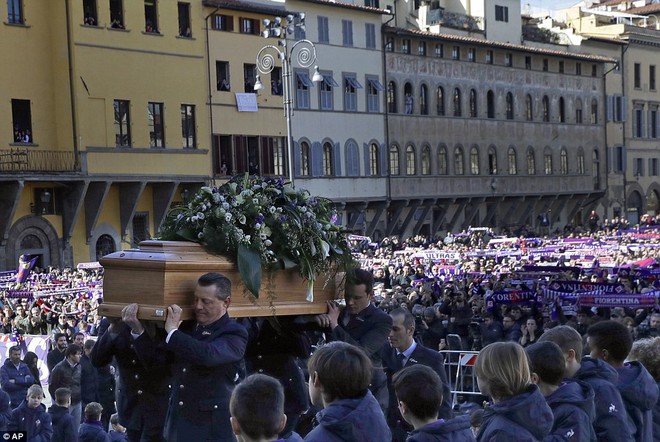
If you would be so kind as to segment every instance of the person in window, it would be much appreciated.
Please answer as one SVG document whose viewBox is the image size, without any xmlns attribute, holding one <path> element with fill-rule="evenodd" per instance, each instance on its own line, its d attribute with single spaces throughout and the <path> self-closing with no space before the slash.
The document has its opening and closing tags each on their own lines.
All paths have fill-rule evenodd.
<svg viewBox="0 0 660 442">
<path fill-rule="evenodd" d="M 406 93 L 405 100 L 405 113 L 408 114 L 412 114 L 413 112 L 413 106 L 414 100 L 411 93 Z"/>
<path fill-rule="evenodd" d="M 120 19 L 117 18 L 113 20 L 111 24 L 111 28 L 116 29 L 126 29 Z"/>
<path fill-rule="evenodd" d="M 86 11 L 84 19 L 84 24 L 90 26 L 96 26 L 96 21 L 92 14 L 88 11 Z"/>
<path fill-rule="evenodd" d="M 220 91 L 230 91 L 230 87 L 229 83 L 225 77 L 221 82 L 219 88 Z"/>
</svg>

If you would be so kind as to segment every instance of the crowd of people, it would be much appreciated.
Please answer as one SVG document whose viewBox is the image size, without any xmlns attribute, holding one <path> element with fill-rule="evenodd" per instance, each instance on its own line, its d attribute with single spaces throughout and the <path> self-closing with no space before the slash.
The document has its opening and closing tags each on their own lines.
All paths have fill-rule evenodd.
<svg viewBox="0 0 660 442">
<path fill-rule="evenodd" d="M 343 303 L 329 302 L 326 313 L 314 316 L 230 319 L 232 286 L 223 275 L 206 274 L 197 281 L 194 305 L 195 319 L 181 322 L 181 306 L 169 306 L 164 328 L 138 319 L 139 305 L 127 305 L 120 319 L 100 318 L 95 310 L 102 299 L 102 270 L 35 270 L 19 287 L 0 274 L 3 306 L 0 329 L 15 341 L 0 369 L 0 430 L 25 430 L 33 440 L 113 440 L 178 442 L 182 440 L 255 441 L 429 441 L 570 440 L 653 441 L 660 432 L 660 324 L 658 259 L 660 235 L 653 227 L 656 220 L 647 218 L 645 226 L 630 230 L 623 224 L 606 220 L 593 231 L 544 238 L 497 236 L 489 229 L 478 228 L 432 240 L 419 235 L 404 241 L 389 237 L 379 242 L 355 235 L 350 238 L 362 268 L 348 274 Z M 479 351 L 475 370 L 480 396 L 474 396 L 470 414 L 453 402 L 443 354 L 445 350 Z M 20 345 L 24 335 L 49 335 L 53 346 L 44 361 Z M 47 412 L 43 403 L 43 363 L 48 366 L 48 390 L 53 404 Z"/>
</svg>

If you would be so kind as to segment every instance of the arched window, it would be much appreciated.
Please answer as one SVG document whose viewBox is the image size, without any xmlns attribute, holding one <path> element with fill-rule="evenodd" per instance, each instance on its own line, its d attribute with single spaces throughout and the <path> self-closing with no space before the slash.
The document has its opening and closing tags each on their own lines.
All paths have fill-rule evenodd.
<svg viewBox="0 0 660 442">
<path fill-rule="evenodd" d="M 578 148 L 577 161 L 577 173 L 581 175 L 585 175 L 585 158 L 583 150 L 582 147 Z"/>
<path fill-rule="evenodd" d="M 400 175 L 400 158 L 399 147 L 393 144 L 390 148 L 390 173 L 393 175 Z"/>
<path fill-rule="evenodd" d="M 543 96 L 542 103 L 543 121 L 545 122 L 549 122 L 550 120 L 550 116 L 549 99 L 547 96 Z"/>
<path fill-rule="evenodd" d="M 21 239 L 20 246 L 21 249 L 42 249 L 43 245 L 41 240 L 37 235 L 29 234 Z"/>
<path fill-rule="evenodd" d="M 301 176 L 310 176 L 311 164 L 310 146 L 308 142 L 303 141 L 300 143 L 301 149 L 301 155 L 300 168 L 301 168 L 300 172 Z"/>
<path fill-rule="evenodd" d="M 412 84 L 409 82 L 404 83 L 404 114 L 413 114 L 414 108 L 414 93 Z"/>
<path fill-rule="evenodd" d="M 511 121 L 514 117 L 514 105 L 513 94 L 509 91 L 506 96 L 506 118 Z"/>
<path fill-rule="evenodd" d="M 544 174 L 547 175 L 551 175 L 553 172 L 552 158 L 552 154 L 550 149 L 551 148 L 547 147 L 544 149 L 543 160 Z"/>
<path fill-rule="evenodd" d="M 591 103 L 591 124 L 598 124 L 598 101 L 594 98 Z"/>
<path fill-rule="evenodd" d="M 600 189 L 600 167 L 599 152 L 597 147 L 593 149 L 592 160 L 592 174 L 594 187 L 595 191 Z"/>
<path fill-rule="evenodd" d="M 424 83 L 420 87 L 420 114 L 424 115 L 428 115 L 428 94 L 427 87 Z"/>
<path fill-rule="evenodd" d="M 469 103 L 470 117 L 474 118 L 477 117 L 477 93 L 475 89 L 471 89 L 470 92 Z"/>
<path fill-rule="evenodd" d="M 345 145 L 345 152 L 344 156 L 345 166 L 345 176 L 360 176 L 360 161 L 357 143 L 353 140 L 348 140 Z"/>
<path fill-rule="evenodd" d="M 491 145 L 488 149 L 488 173 L 491 175 L 495 175 L 498 173 L 497 162 L 497 154 L 495 146 Z"/>
<path fill-rule="evenodd" d="M 526 120 L 529 121 L 533 121 L 533 103 L 532 98 L 530 94 L 527 94 L 526 97 L 525 101 L 526 111 L 525 110 L 526 116 Z"/>
<path fill-rule="evenodd" d="M 438 174 L 442 175 L 446 175 L 448 173 L 448 169 L 447 150 L 445 146 L 441 145 L 438 150 Z"/>
<path fill-rule="evenodd" d="M 566 148 L 562 147 L 562 148 L 560 152 L 560 173 L 564 175 L 568 174 L 568 161 Z"/>
<path fill-rule="evenodd" d="M 535 155 L 532 147 L 529 147 L 527 151 L 527 171 L 528 175 L 535 175 L 536 173 Z"/>
<path fill-rule="evenodd" d="M 431 150 L 429 145 L 423 147 L 421 157 L 421 175 L 431 175 Z"/>
<path fill-rule="evenodd" d="M 578 124 L 582 124 L 583 122 L 583 117 L 582 100 L 578 98 L 575 103 L 575 123 Z"/>
<path fill-rule="evenodd" d="M 478 147 L 476 146 L 472 146 L 470 150 L 470 173 L 473 175 L 479 175 L 480 173 L 479 160 L 479 154 Z"/>
<path fill-rule="evenodd" d="M 565 123 L 566 121 L 565 108 L 565 102 L 563 97 L 560 97 L 559 102 L 559 119 L 561 123 Z"/>
<path fill-rule="evenodd" d="M 457 175 L 464 175 L 464 157 L 463 150 L 461 146 L 457 146 L 454 151 L 454 157 L 455 163 L 454 167 L 456 176 Z"/>
<path fill-rule="evenodd" d="M 509 175 L 516 175 L 517 173 L 517 161 L 516 152 L 514 147 L 509 147 L 507 155 L 508 163 L 508 171 Z"/>
<path fill-rule="evenodd" d="M 323 145 L 323 172 L 324 176 L 333 176 L 334 174 L 333 148 L 332 144 L 329 142 L 325 142 Z"/>
<path fill-rule="evenodd" d="M 406 150 L 406 175 L 416 175 L 416 161 L 415 148 L 411 145 L 407 145 Z"/>
<path fill-rule="evenodd" d="M 444 89 L 440 86 L 438 86 L 436 90 L 436 107 L 437 115 L 440 116 L 444 116 L 445 114 L 445 106 Z"/>
<path fill-rule="evenodd" d="M 493 119 L 491 118 L 495 118 L 495 111 L 494 94 L 492 90 L 487 91 L 487 117 Z"/>
<path fill-rule="evenodd" d="M 397 113 L 396 89 L 396 85 L 393 81 L 389 81 L 387 87 L 387 105 L 388 113 Z"/>
<path fill-rule="evenodd" d="M 462 115 L 461 106 L 461 93 L 459 88 L 455 88 L 454 90 L 454 94 L 453 101 L 454 113 L 453 111 L 454 116 L 459 117 Z"/>
<path fill-rule="evenodd" d="M 370 146 L 370 153 L 369 162 L 370 168 L 369 168 L 371 176 L 380 176 L 380 149 L 378 144 L 372 143 Z"/>
<path fill-rule="evenodd" d="M 107 234 L 103 234 L 97 239 L 96 244 L 96 259 L 97 261 L 104 256 L 105 256 L 116 251 L 116 246 L 114 240 L 111 236 Z"/>
</svg>

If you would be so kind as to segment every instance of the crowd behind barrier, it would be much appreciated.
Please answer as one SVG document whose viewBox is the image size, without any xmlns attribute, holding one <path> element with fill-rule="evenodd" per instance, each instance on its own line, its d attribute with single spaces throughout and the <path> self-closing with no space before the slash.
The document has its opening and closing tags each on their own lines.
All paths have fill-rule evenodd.
<svg viewBox="0 0 660 442">
<path fill-rule="evenodd" d="M 475 228 L 433 239 L 418 235 L 406 240 L 390 237 L 377 242 L 360 235 L 349 235 L 354 254 L 362 268 L 372 273 L 375 279 L 373 305 L 388 313 L 397 308 L 409 309 L 415 319 L 414 339 L 418 344 L 442 353 L 451 387 L 453 407 L 461 414 L 477 407 L 479 391 L 474 370 L 475 355 L 484 347 L 494 342 L 511 341 L 526 347 L 537 342 L 544 332 L 559 325 L 569 325 L 584 337 L 588 328 L 597 322 L 611 319 L 625 324 L 634 340 L 660 336 L 660 229 L 658 217 L 642 217 L 643 224 L 632 229 L 621 219 L 608 220 L 585 231 L 570 228 L 541 237 L 527 230 L 499 235 L 488 228 Z M 49 373 L 46 361 L 55 336 L 62 332 L 70 344 L 81 334 L 81 341 L 97 337 L 103 322 L 96 309 L 103 298 L 103 269 L 96 263 L 85 263 L 74 269 L 39 269 L 26 259 L 16 271 L 0 272 L 0 354 L 7 358 L 9 348 L 17 344 L 23 351 L 37 353 L 40 384 L 47 384 Z"/>
</svg>

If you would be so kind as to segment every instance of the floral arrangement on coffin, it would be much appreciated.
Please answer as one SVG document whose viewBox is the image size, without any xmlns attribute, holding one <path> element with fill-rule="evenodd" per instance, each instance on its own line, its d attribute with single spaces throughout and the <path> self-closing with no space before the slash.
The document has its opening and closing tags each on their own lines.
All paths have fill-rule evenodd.
<svg viewBox="0 0 660 442">
<path fill-rule="evenodd" d="M 318 275 L 347 270 L 356 266 L 343 228 L 337 224 L 337 214 L 332 202 L 325 198 L 310 196 L 308 191 L 294 188 L 280 178 L 266 178 L 245 174 L 236 176 L 219 187 L 202 187 L 187 204 L 173 208 L 168 215 L 161 231 L 161 240 L 188 240 L 203 244 L 209 252 L 225 256 L 236 263 L 239 272 L 247 289 L 258 299 L 264 270 L 288 269 L 297 268 L 301 276 L 308 281 L 307 300 L 313 301 L 313 284 Z"/>
</svg>

